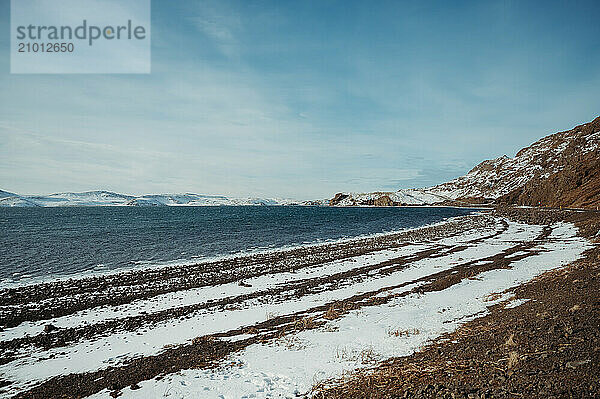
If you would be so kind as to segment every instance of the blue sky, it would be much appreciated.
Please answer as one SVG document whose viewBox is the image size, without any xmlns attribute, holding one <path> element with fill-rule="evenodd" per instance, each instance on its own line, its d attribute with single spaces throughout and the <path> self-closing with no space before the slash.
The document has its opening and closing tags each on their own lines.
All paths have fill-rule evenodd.
<svg viewBox="0 0 600 399">
<path fill-rule="evenodd" d="M 600 45 L 599 2 L 457 1 L 453 2 L 279 1 L 152 1 L 152 74 L 144 75 L 9 75 L 9 0 L 0 0 L 0 188 L 25 194 L 104 189 L 134 194 L 171 192 L 288 197 L 303 199 L 331 197 L 337 191 L 391 190 L 437 184 L 463 174 L 484 159 L 510 155 L 545 135 L 588 121 L 600 115 Z"/>
</svg>

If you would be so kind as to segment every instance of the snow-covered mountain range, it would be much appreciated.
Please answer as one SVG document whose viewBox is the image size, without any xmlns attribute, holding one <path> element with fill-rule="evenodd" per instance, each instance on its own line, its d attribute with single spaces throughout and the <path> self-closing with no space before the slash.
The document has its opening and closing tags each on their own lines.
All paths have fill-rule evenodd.
<svg viewBox="0 0 600 399">
<path fill-rule="evenodd" d="M 362 205 L 418 205 L 444 203 L 507 203 L 528 205 L 573 206 L 596 206 L 600 204 L 600 116 L 593 121 L 576 127 L 570 130 L 550 135 L 519 151 L 514 158 L 504 156 L 482 162 L 465 175 L 436 186 L 419 189 L 402 189 L 395 192 L 351 193 L 339 193 L 330 201 L 331 205 L 343 206 Z"/>
<path fill-rule="evenodd" d="M 208 206 L 231 205 L 304 205 L 301 202 L 287 199 L 259 198 L 234 198 L 222 196 L 203 195 L 190 193 L 182 194 L 164 194 L 137 196 L 126 195 L 107 191 L 92 191 L 77 193 L 70 192 L 53 194 L 41 196 L 24 196 L 0 190 L 0 206 L 35 207 L 74 206 Z"/>
<path fill-rule="evenodd" d="M 529 205 L 600 207 L 600 116 L 593 121 L 576 127 L 570 130 L 550 135 L 521 150 L 512 158 L 505 156 L 482 162 L 465 175 L 439 185 L 427 188 L 403 189 L 393 192 L 349 193 L 338 193 L 330 200 L 302 201 L 267 198 L 239 198 L 194 194 L 166 194 L 134 196 L 105 191 L 92 191 L 80 193 L 60 193 L 41 196 L 24 196 L 0 190 L 0 206 L 182 206 L 253 205 L 286 205 L 383 206 L 449 204 L 484 204 L 501 203 Z"/>
</svg>

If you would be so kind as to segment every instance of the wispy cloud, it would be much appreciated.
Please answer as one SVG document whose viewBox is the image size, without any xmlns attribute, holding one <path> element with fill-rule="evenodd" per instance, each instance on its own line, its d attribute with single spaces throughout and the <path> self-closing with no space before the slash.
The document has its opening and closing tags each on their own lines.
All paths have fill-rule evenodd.
<svg viewBox="0 0 600 399">
<path fill-rule="evenodd" d="M 188 17 L 200 32 L 210 38 L 222 54 L 230 58 L 239 57 L 239 53 L 240 47 L 238 39 L 238 35 L 242 34 L 243 28 L 242 21 L 239 14 L 235 8 L 230 6 L 229 2 L 221 1 L 205 1 L 199 3 L 190 10 L 191 16 Z"/>
</svg>

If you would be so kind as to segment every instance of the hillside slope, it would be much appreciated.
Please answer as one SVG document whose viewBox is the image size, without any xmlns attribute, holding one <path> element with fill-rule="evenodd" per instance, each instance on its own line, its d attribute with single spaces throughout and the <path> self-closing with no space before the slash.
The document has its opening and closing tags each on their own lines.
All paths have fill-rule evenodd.
<svg viewBox="0 0 600 399">
<path fill-rule="evenodd" d="M 466 175 L 429 189 L 429 191 L 453 199 L 485 198 L 499 202 L 524 205 L 536 205 L 540 204 L 552 206 L 595 206 L 600 200 L 598 165 L 600 158 L 600 117 L 593 121 L 576 127 L 570 130 L 550 135 L 519 151 L 514 158 L 502 157 L 480 163 Z"/>
<path fill-rule="evenodd" d="M 396 192 L 356 193 L 339 193 L 330 201 L 330 205 L 338 206 L 359 205 L 418 205 L 442 203 L 450 204 L 479 203 L 488 203 L 574 207 L 600 207 L 600 116 L 593 121 L 576 127 L 570 130 L 549 135 L 518 152 L 514 158 L 504 156 L 482 162 L 465 175 L 436 186 L 420 189 L 403 189 Z"/>
<path fill-rule="evenodd" d="M 559 163 L 559 170 L 547 177 L 536 177 L 531 179 L 524 185 L 511 191 L 498 199 L 499 203 L 527 205 L 535 205 L 539 203 L 543 205 L 555 207 L 563 206 L 585 208 L 595 208 L 600 207 L 600 116 L 592 122 L 579 126 L 572 130 L 549 136 L 554 141 L 558 141 L 566 144 Z"/>
</svg>

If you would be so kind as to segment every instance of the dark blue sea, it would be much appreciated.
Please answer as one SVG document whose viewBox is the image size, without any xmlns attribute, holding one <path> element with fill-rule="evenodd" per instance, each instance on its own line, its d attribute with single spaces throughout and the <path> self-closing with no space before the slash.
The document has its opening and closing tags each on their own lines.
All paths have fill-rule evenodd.
<svg viewBox="0 0 600 399">
<path fill-rule="evenodd" d="M 42 208 L 0 208 L 0 283 L 25 282 L 42 278 L 67 276 L 84 272 L 99 272 L 144 265 L 157 265 L 192 261 L 207 257 L 332 240 L 393 231 L 435 223 L 447 218 L 468 214 L 473 210 L 449 208 L 352 208 L 277 206 L 223 206 L 217 207 L 82 207 Z"/>
</svg>

